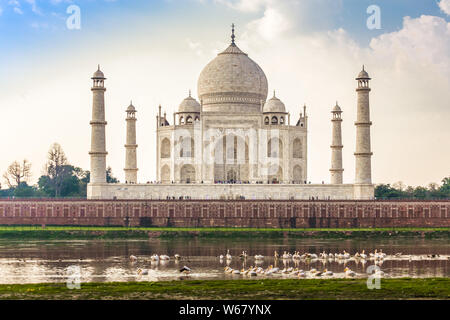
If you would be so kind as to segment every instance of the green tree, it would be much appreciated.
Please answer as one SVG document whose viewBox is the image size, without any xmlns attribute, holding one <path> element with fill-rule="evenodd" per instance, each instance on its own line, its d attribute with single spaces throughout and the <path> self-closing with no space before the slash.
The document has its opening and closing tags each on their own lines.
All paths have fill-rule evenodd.
<svg viewBox="0 0 450 320">
<path fill-rule="evenodd" d="M 33 198 L 45 196 L 46 195 L 39 190 L 38 190 L 36 186 L 30 186 L 25 182 L 21 182 L 13 191 L 13 196 L 19 198 Z"/>
<path fill-rule="evenodd" d="M 419 186 L 415 188 L 413 192 L 413 198 L 416 199 L 427 199 L 429 197 L 428 190 L 426 188 Z"/>
<path fill-rule="evenodd" d="M 442 185 L 440 188 L 440 192 L 443 198 L 450 199 L 450 177 L 447 177 L 442 180 Z"/>
<path fill-rule="evenodd" d="M 106 173 L 106 177 L 107 183 L 119 183 L 120 181 L 116 178 L 113 176 L 112 169 L 111 167 L 108 167 Z"/>
<path fill-rule="evenodd" d="M 375 197 L 378 199 L 398 199 L 405 198 L 407 197 L 407 193 L 401 190 L 394 188 L 389 184 L 380 184 L 375 187 Z"/>
</svg>

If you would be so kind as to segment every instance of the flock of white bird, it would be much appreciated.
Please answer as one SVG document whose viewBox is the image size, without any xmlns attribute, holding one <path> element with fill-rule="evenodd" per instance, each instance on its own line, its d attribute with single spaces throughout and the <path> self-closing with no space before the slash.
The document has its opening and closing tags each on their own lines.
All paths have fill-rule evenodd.
<svg viewBox="0 0 450 320">
<path fill-rule="evenodd" d="M 249 268 L 235 269 L 232 268 L 227 265 L 223 271 L 227 274 L 248 276 L 267 275 L 273 275 L 277 274 L 297 276 L 298 278 L 313 277 L 330 277 L 334 275 L 332 271 L 325 269 L 320 271 L 315 268 L 306 271 L 298 268 L 286 266 L 286 262 L 292 261 L 297 262 L 302 260 L 306 262 L 314 260 L 340 260 L 345 262 L 351 260 L 372 260 L 379 261 L 384 259 L 387 255 L 380 250 L 375 249 L 375 251 L 368 254 L 366 254 L 364 249 L 361 253 L 358 252 L 353 255 L 345 251 L 336 253 L 329 253 L 323 252 L 318 254 L 312 253 L 305 253 L 301 254 L 298 250 L 292 254 L 286 251 L 285 251 L 280 255 L 276 250 L 274 253 L 274 258 L 275 262 L 281 259 L 286 267 L 281 269 L 272 265 L 265 269 L 257 266 L 250 266 Z M 225 258 L 228 265 L 232 260 L 233 258 L 228 249 L 226 255 L 220 255 L 219 257 L 221 264 Z M 344 275 L 350 277 L 354 277 L 359 275 L 346 266 L 343 271 Z M 254 256 L 255 263 L 257 264 L 263 261 L 265 257 L 258 254 Z M 246 251 L 243 251 L 238 257 L 241 259 L 245 260 L 249 257 Z M 378 269 L 373 273 L 378 276 L 382 276 L 386 274 Z M 402 254 L 397 252 L 396 256 L 400 256 Z"/>
<path fill-rule="evenodd" d="M 316 261 L 329 262 L 336 261 L 344 264 L 343 272 L 338 274 L 348 277 L 355 277 L 359 274 L 344 265 L 349 261 L 365 263 L 367 261 L 372 261 L 380 266 L 384 259 L 394 259 L 409 258 L 411 261 L 411 255 L 404 255 L 400 252 L 392 255 L 388 255 L 381 250 L 376 249 L 372 252 L 366 253 L 365 250 L 351 254 L 344 250 L 341 252 L 332 253 L 322 252 L 318 254 L 305 252 L 301 254 L 298 250 L 293 253 L 285 251 L 281 254 L 275 251 L 273 257 L 276 266 L 271 265 L 264 269 L 260 265 L 267 259 L 272 258 L 257 254 L 252 257 L 248 255 L 247 251 L 244 251 L 236 257 L 242 261 L 244 266 L 247 261 L 253 258 L 255 266 L 245 267 L 234 269 L 229 266 L 233 258 L 229 249 L 225 255 L 220 255 L 219 260 L 222 264 L 226 259 L 227 265 L 224 269 L 225 274 L 248 276 L 251 277 L 262 275 L 268 276 L 273 275 L 285 275 L 296 276 L 299 278 L 324 277 L 332 277 L 336 274 L 327 269 L 319 270 L 315 268 L 308 270 L 304 270 L 289 265 L 292 260 L 297 267 L 299 262 L 310 263 Z M 170 256 L 154 254 L 150 256 L 151 263 L 160 262 L 162 263 L 170 261 Z M 178 272 L 187 275 L 191 273 L 191 268 L 187 266 L 183 266 Z M 143 269 L 140 268 L 136 271 L 139 276 L 144 275 L 148 275 L 150 269 Z M 374 270 L 374 275 L 379 276 L 387 275 L 379 268 Z M 130 255 L 129 260 L 134 264 L 138 259 L 135 255 Z M 177 264 L 180 261 L 181 257 L 178 253 L 173 256 Z M 277 265 L 278 260 L 282 261 L 284 268 L 280 269 Z M 431 255 L 427 255 L 426 258 L 441 258 L 436 254 Z"/>
</svg>

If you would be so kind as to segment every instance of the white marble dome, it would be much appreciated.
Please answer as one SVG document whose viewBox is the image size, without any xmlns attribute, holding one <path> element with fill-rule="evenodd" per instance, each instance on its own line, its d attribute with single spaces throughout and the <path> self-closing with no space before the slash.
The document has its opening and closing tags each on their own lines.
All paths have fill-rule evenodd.
<svg viewBox="0 0 450 320">
<path fill-rule="evenodd" d="M 198 80 L 198 95 L 203 104 L 203 110 L 207 112 L 259 112 L 261 107 L 261 101 L 266 101 L 268 92 L 268 83 L 264 72 L 257 63 L 252 60 L 233 43 L 226 50 L 221 53 L 206 66 L 202 71 Z"/>
<path fill-rule="evenodd" d="M 201 108 L 201 107 L 198 101 L 191 97 L 191 95 L 188 96 L 188 97 L 183 100 L 179 106 L 178 111 L 178 112 L 185 113 L 199 113 Z"/>
<path fill-rule="evenodd" d="M 275 92 L 274 95 L 274 96 L 265 103 L 263 108 L 263 112 L 266 113 L 285 113 L 286 111 L 285 104 L 279 99 L 275 96 Z"/>
</svg>

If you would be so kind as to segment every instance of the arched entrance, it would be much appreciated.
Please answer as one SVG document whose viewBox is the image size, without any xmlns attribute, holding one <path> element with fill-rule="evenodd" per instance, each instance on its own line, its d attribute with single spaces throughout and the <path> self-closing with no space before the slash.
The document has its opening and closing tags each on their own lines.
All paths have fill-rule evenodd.
<svg viewBox="0 0 450 320">
<path fill-rule="evenodd" d="M 269 183 L 280 183 L 283 179 L 283 169 L 278 165 L 273 165 L 269 168 L 269 172 L 268 177 Z"/>
<path fill-rule="evenodd" d="M 184 165 L 183 165 L 180 171 L 180 181 L 183 183 L 190 183 L 195 182 L 195 169 L 192 165 L 188 164 Z"/>
<path fill-rule="evenodd" d="M 293 167 L 293 177 L 294 183 L 298 184 L 303 183 L 302 174 L 302 170 L 301 166 L 297 165 Z"/>
<path fill-rule="evenodd" d="M 214 151 L 214 178 L 215 182 L 225 182 L 232 183 L 238 181 L 245 182 L 249 180 L 249 151 L 247 138 L 231 134 L 230 135 L 224 136 L 216 140 Z"/>
</svg>

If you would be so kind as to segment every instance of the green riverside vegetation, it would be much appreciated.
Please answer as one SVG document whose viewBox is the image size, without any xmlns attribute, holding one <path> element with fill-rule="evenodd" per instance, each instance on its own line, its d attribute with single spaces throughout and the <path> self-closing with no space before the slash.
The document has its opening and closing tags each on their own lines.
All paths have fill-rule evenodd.
<svg viewBox="0 0 450 320">
<path fill-rule="evenodd" d="M 77 239 L 81 240 L 88 239 L 137 239 L 160 238 L 178 238 L 182 237 L 191 238 L 240 238 L 244 239 L 251 238 L 304 238 L 343 239 L 390 238 L 399 237 L 432 238 L 450 238 L 450 228 L 313 228 L 299 228 L 295 229 L 267 228 L 187 228 L 163 227 L 159 228 L 155 227 L 151 228 L 101 227 L 53 226 L 0 226 L 0 239 L 17 240 L 64 240 Z"/>
<path fill-rule="evenodd" d="M 450 299 L 450 278 L 425 278 L 421 279 L 403 278 L 401 279 L 381 279 L 381 288 L 369 290 L 366 284 L 367 279 L 288 279 L 234 280 L 212 280 L 204 281 L 194 280 L 150 282 L 81 283 L 81 289 L 68 289 L 65 283 L 5 285 L 0 285 L 0 299 L 64 299 L 168 299 L 202 299 L 215 300 L 238 299 L 264 300 L 285 299 L 304 299 L 313 300 L 317 299 L 328 300 L 345 299 L 349 300 L 358 299 Z"/>
</svg>

